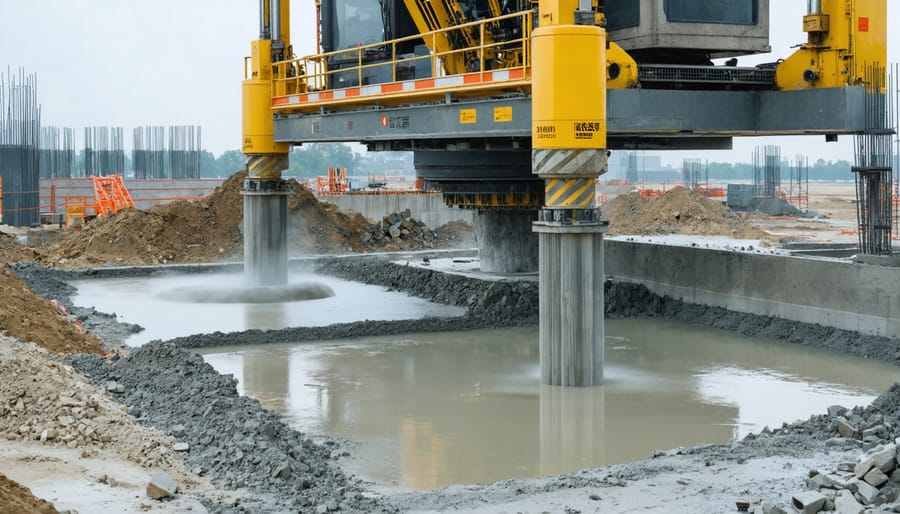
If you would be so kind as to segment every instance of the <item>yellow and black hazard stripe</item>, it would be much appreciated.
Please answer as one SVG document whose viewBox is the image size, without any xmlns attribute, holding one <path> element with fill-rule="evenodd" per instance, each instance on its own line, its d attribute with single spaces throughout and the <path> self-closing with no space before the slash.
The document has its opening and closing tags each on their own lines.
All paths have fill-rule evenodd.
<svg viewBox="0 0 900 514">
<path fill-rule="evenodd" d="M 545 180 L 545 206 L 549 208 L 572 209 L 585 209 L 592 208 L 594 203 L 596 186 L 593 178 L 550 178 Z"/>
<path fill-rule="evenodd" d="M 289 162 L 287 154 L 254 154 L 248 156 L 247 161 L 248 178 L 265 179 L 277 179 L 281 177 L 281 171 L 288 168 Z"/>
</svg>

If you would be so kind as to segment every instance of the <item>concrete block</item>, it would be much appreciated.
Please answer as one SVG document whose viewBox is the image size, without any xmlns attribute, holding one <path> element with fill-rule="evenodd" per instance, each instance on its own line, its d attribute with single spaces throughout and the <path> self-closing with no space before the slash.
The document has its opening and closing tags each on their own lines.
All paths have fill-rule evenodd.
<svg viewBox="0 0 900 514">
<path fill-rule="evenodd" d="M 864 511 L 865 507 L 859 503 L 849 491 L 839 491 L 834 501 L 835 509 L 835 514 L 860 514 Z"/>
<path fill-rule="evenodd" d="M 879 468 L 872 468 L 862 479 L 867 483 L 875 487 L 878 487 L 888 481 L 888 476 L 883 473 Z"/>
<path fill-rule="evenodd" d="M 827 499 L 824 495 L 816 491 L 806 491 L 792 496 L 792 505 L 802 514 L 814 514 L 819 512 L 824 506 Z"/>
<path fill-rule="evenodd" d="M 889 445 L 876 447 L 873 451 L 865 456 L 855 467 L 855 474 L 857 478 L 861 478 L 867 474 L 872 468 L 878 468 L 884 472 L 889 471 L 894 467 L 896 460 L 896 445 L 890 443 Z"/>
<path fill-rule="evenodd" d="M 807 488 L 811 490 L 818 490 L 823 488 L 838 489 L 844 483 L 840 479 L 834 476 L 820 473 L 812 477 L 807 480 Z"/>
<path fill-rule="evenodd" d="M 847 419 L 842 417 L 838 417 L 837 421 L 838 427 L 838 431 L 841 436 L 847 438 L 852 438 L 856 437 L 857 433 L 857 428 L 851 424 Z"/>
<path fill-rule="evenodd" d="M 872 505 L 879 492 L 878 489 L 861 480 L 856 480 L 851 484 L 850 489 L 855 495 L 858 500 L 864 505 Z"/>
<path fill-rule="evenodd" d="M 146 489 L 147 496 L 153 499 L 158 500 L 168 497 L 174 496 L 178 490 L 177 482 L 167 474 L 163 472 L 157 472 L 152 475 Z"/>
<path fill-rule="evenodd" d="M 189 444 L 184 442 L 177 442 L 172 447 L 173 451 L 180 452 L 185 452 L 189 451 Z"/>
<path fill-rule="evenodd" d="M 847 410 L 845 407 L 838 405 L 832 405 L 827 408 L 827 412 L 830 417 L 835 417 L 843 415 Z"/>
</svg>

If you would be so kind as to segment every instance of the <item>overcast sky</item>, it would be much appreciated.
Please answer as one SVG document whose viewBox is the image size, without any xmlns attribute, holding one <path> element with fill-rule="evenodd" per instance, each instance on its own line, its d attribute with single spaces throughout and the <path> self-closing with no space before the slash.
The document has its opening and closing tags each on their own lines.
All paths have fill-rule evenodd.
<svg viewBox="0 0 900 514">
<path fill-rule="evenodd" d="M 215 154 L 240 147 L 242 58 L 249 53 L 249 42 L 258 36 L 258 0 L 0 0 L 0 65 L 37 74 L 44 125 L 75 127 L 81 144 L 81 127 L 88 125 L 124 126 L 127 149 L 131 146 L 131 129 L 143 125 L 203 125 L 203 145 Z M 824 145 L 824 137 L 793 137 L 774 140 L 755 138 L 736 140 L 734 152 L 664 153 L 664 162 L 678 163 L 686 155 L 719 160 L 749 160 L 754 146 L 761 144 L 781 144 L 783 156 L 801 153 L 831 160 L 852 157 L 848 137 L 842 137 L 840 143 Z M 771 0 L 771 55 L 740 59 L 741 66 L 789 56 L 791 47 L 806 40 L 800 24 L 807 5 L 805 0 Z M 292 4 L 292 39 L 298 56 L 315 52 L 314 0 L 294 0 Z M 889 26 L 900 26 L 900 0 L 889 1 Z M 900 36 L 889 34 L 889 61 L 900 60 Z"/>
</svg>

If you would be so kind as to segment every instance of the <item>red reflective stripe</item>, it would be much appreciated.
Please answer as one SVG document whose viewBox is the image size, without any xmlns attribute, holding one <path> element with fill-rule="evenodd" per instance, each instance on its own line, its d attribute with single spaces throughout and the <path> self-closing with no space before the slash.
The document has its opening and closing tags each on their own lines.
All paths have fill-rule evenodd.
<svg viewBox="0 0 900 514">
<path fill-rule="evenodd" d="M 272 104 L 274 106 L 288 105 L 288 98 L 286 97 L 278 97 L 273 99 Z"/>
<path fill-rule="evenodd" d="M 345 96 L 349 97 L 354 96 L 360 96 L 360 88 L 356 87 L 357 88 L 349 88 L 345 90 Z"/>
<path fill-rule="evenodd" d="M 435 85 L 434 79 L 421 79 L 415 81 L 415 89 L 433 88 Z"/>
<path fill-rule="evenodd" d="M 480 83 L 482 80 L 481 73 L 470 73 L 472 74 L 467 74 L 463 76 L 463 83 L 466 84 Z M 484 75 L 487 75 L 491 72 L 489 72 Z M 485 79 L 488 80 L 490 79 Z"/>
<path fill-rule="evenodd" d="M 403 90 L 403 84 L 395 82 L 396 83 L 392 83 L 384 84 L 381 87 L 382 93 L 386 93 L 399 92 Z"/>
</svg>

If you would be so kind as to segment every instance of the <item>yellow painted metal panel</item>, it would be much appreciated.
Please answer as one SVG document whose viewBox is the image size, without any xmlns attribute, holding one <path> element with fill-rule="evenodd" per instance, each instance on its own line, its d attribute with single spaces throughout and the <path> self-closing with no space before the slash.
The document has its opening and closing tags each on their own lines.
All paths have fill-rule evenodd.
<svg viewBox="0 0 900 514">
<path fill-rule="evenodd" d="M 459 124 L 475 124 L 477 121 L 477 111 L 474 109 L 461 109 L 459 112 Z"/>
</svg>

